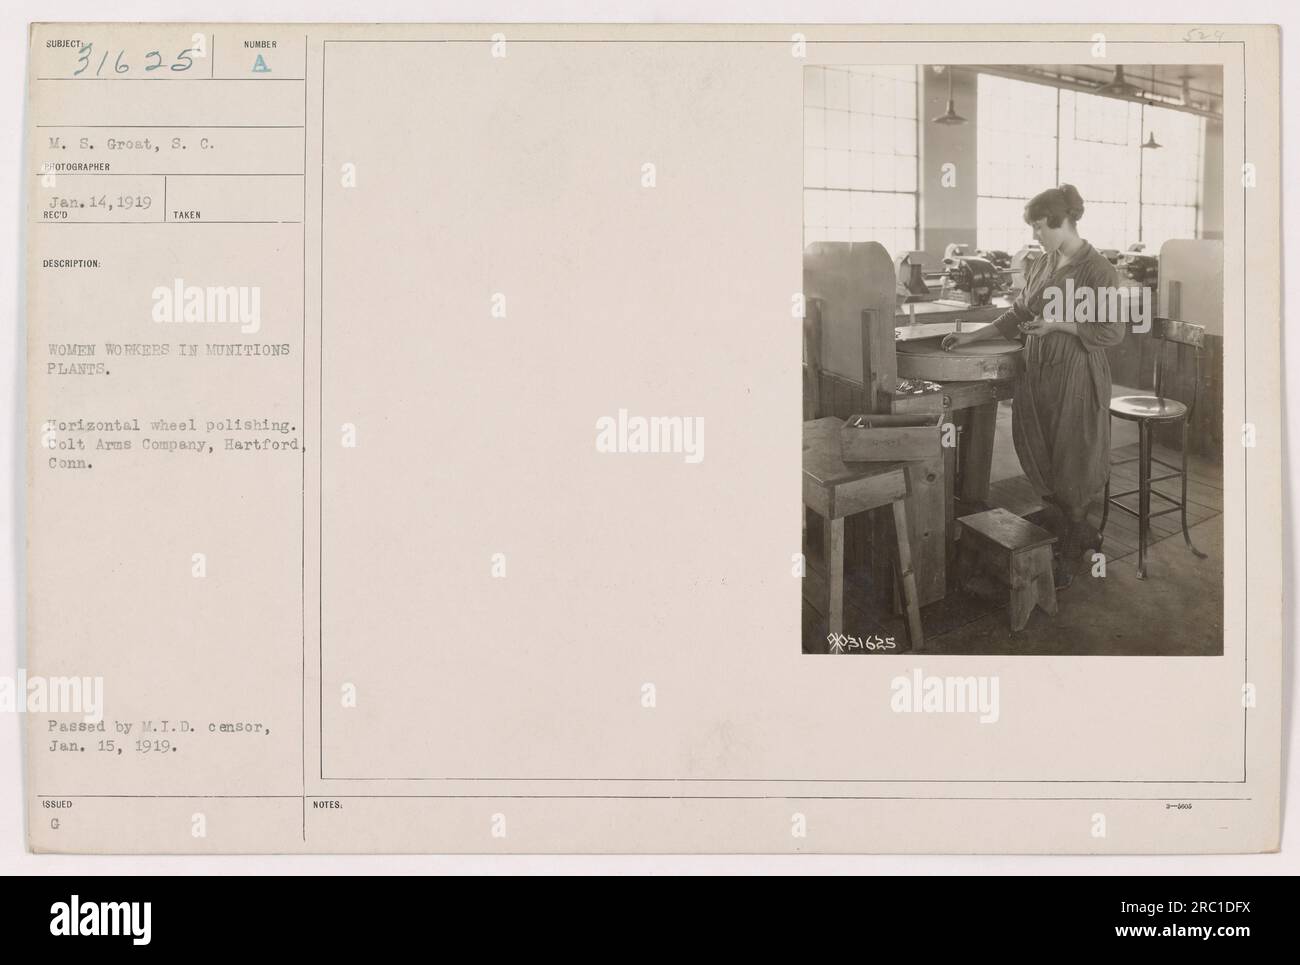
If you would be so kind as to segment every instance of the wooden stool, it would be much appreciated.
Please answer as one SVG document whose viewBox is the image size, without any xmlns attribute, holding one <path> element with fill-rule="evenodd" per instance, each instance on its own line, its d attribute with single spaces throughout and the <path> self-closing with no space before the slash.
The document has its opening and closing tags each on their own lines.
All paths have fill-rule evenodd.
<svg viewBox="0 0 1300 965">
<path fill-rule="evenodd" d="M 843 628 L 844 544 L 844 517 L 890 505 L 895 525 L 894 568 L 906 609 L 908 630 L 912 651 L 921 652 L 924 643 L 915 576 L 912 564 L 907 522 L 907 502 L 910 490 L 907 462 L 860 463 L 851 468 L 841 460 L 839 432 L 844 420 L 828 418 L 803 423 L 803 503 L 822 517 L 828 582 L 827 600 L 809 600 L 816 609 L 825 608 L 830 633 L 840 633 Z"/>
<path fill-rule="evenodd" d="M 1053 572 L 1052 545 L 1057 540 L 1051 533 L 1001 508 L 997 508 L 959 518 L 959 547 L 963 584 L 970 566 L 982 559 L 991 572 L 1010 587 L 1010 624 L 1013 631 L 1023 630 L 1036 604 L 1051 615 L 1058 613 Z"/>
</svg>

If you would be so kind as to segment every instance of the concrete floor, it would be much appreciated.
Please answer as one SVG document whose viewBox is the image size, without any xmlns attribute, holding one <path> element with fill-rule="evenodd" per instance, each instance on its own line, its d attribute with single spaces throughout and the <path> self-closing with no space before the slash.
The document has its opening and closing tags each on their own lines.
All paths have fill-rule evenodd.
<svg viewBox="0 0 1300 965">
<path fill-rule="evenodd" d="M 1058 613 L 1053 617 L 1037 609 L 1023 631 L 1011 633 L 1005 607 L 956 629 L 926 640 L 926 652 L 947 653 L 1157 655 L 1222 655 L 1223 649 L 1222 574 L 1222 515 L 1190 528 L 1192 543 L 1209 557 L 1203 561 L 1187 550 L 1181 538 L 1167 538 L 1153 545 L 1147 564 L 1147 580 L 1136 579 L 1136 553 L 1107 563 L 1105 579 L 1080 575 L 1069 589 L 1058 594 Z"/>
<path fill-rule="evenodd" d="M 1022 631 L 1011 633 L 1005 595 L 977 597 L 957 587 L 951 576 L 949 597 L 921 609 L 926 652 L 976 654 L 1220 655 L 1223 651 L 1223 548 L 1221 467 L 1194 458 L 1189 461 L 1189 531 L 1193 544 L 1208 557 L 1200 560 L 1185 545 L 1176 512 L 1156 520 L 1147 556 L 1147 580 L 1137 580 L 1136 521 L 1113 509 L 1106 526 L 1104 578 L 1082 571 L 1068 589 L 1058 594 L 1058 612 L 1054 617 L 1036 609 Z M 989 503 L 1032 518 L 1042 507 L 1024 478 L 1012 444 L 1010 403 L 999 407 Z M 867 573 L 859 566 L 846 572 L 844 633 L 851 636 L 891 635 L 904 642 L 907 636 L 901 618 L 873 607 Z M 803 619 L 804 653 L 826 652 L 826 619 L 805 601 Z M 1115 419 L 1112 426 L 1112 461 L 1137 455 L 1137 426 Z M 1135 488 L 1135 464 L 1112 470 L 1116 488 Z M 1177 465 L 1179 454 L 1156 447 L 1156 457 Z M 819 546 L 807 547 L 810 569 L 819 566 Z M 1156 486 L 1176 497 L 1176 479 Z M 1115 395 L 1132 394 L 1134 390 L 1116 386 Z"/>
</svg>

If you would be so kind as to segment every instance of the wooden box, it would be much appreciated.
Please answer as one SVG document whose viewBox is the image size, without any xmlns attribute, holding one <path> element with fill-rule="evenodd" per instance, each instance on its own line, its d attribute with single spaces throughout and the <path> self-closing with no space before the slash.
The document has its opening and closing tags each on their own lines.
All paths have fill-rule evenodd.
<svg viewBox="0 0 1300 965">
<path fill-rule="evenodd" d="M 920 461 L 935 459 L 941 457 L 942 415 L 937 413 L 904 415 L 892 414 L 868 414 L 851 416 L 840 429 L 841 457 L 844 462 Z"/>
</svg>

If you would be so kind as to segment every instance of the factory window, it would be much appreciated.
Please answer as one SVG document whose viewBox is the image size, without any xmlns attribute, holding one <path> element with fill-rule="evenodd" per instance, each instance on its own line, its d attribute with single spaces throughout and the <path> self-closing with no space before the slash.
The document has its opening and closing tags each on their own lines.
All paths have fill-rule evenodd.
<svg viewBox="0 0 1300 965">
<path fill-rule="evenodd" d="M 1023 220 L 1024 205 L 1036 192 L 1056 184 L 1057 89 L 981 73 L 977 80 L 976 131 L 977 185 L 977 247 L 1015 252 L 1032 238 Z"/>
<path fill-rule="evenodd" d="M 816 241 L 877 241 L 892 253 L 917 248 L 918 208 L 918 112 L 917 67 L 872 66 L 868 67 L 810 67 L 805 69 L 804 108 L 804 244 Z"/>
<path fill-rule="evenodd" d="M 1199 197 L 1204 174 L 1203 161 L 1204 119 L 1184 112 L 1081 92 L 985 74 L 978 77 L 977 128 L 978 173 L 977 246 L 1014 252 L 1031 239 L 1023 218 L 1023 204 L 1037 192 L 1066 181 L 1077 186 L 1084 198 L 1086 210 L 1080 233 L 1098 248 L 1125 249 L 1140 240 L 1152 254 L 1169 238 L 1196 238 L 1200 229 Z M 1161 148 L 1144 150 L 1140 145 L 1153 133 Z"/>
<path fill-rule="evenodd" d="M 1085 214 L 1079 232 L 1097 248 L 1125 249 L 1138 238 L 1140 147 L 1142 140 L 1142 108 L 1139 104 L 1124 100 L 1068 90 L 1060 90 L 1059 175 L 1050 185 L 1065 181 L 1078 187 L 1085 203 Z"/>
<path fill-rule="evenodd" d="M 1142 152 L 1142 239 L 1148 253 L 1158 253 L 1161 245 L 1171 238 L 1194 238 L 1199 236 L 1199 197 L 1203 175 L 1203 144 L 1205 136 L 1205 119 L 1189 113 L 1149 106 L 1145 114 L 1145 128 L 1163 147 Z"/>
</svg>

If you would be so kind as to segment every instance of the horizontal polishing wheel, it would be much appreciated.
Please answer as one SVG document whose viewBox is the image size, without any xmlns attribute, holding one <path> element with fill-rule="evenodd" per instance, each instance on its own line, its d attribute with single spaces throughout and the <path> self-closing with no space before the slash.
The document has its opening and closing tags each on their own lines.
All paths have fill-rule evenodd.
<svg viewBox="0 0 1300 965">
<path fill-rule="evenodd" d="M 925 379 L 938 382 L 955 381 L 997 380 L 1014 378 L 1020 373 L 1022 345 L 999 337 L 961 346 L 951 351 L 944 351 L 941 337 L 896 342 L 898 377 Z"/>
<path fill-rule="evenodd" d="M 973 332 L 985 328 L 989 323 L 966 320 L 949 322 L 929 322 L 899 326 L 895 328 L 895 341 L 927 340 L 940 336 L 957 332 Z"/>
</svg>

